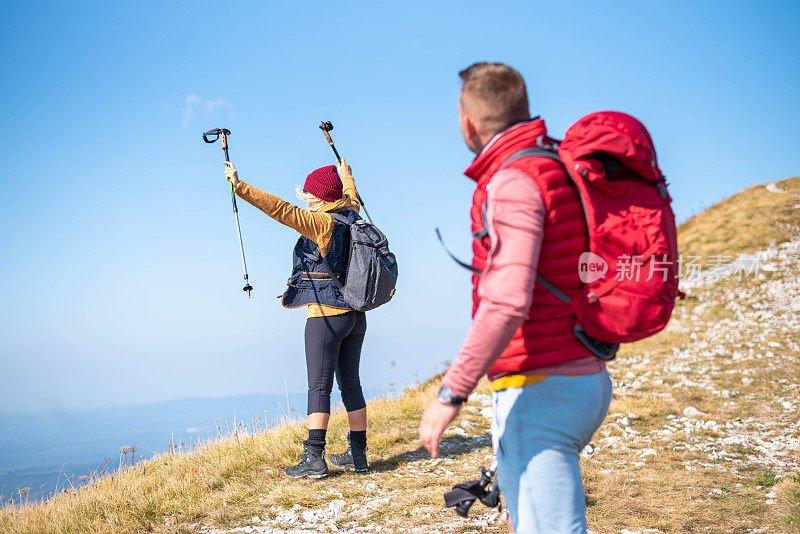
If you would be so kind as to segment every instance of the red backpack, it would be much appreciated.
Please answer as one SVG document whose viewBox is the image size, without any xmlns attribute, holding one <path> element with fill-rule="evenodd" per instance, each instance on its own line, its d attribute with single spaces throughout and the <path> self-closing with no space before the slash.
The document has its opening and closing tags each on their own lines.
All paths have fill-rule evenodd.
<svg viewBox="0 0 800 534">
<path fill-rule="evenodd" d="M 637 119 L 625 113 L 606 111 L 593 113 L 582 118 L 568 130 L 564 140 L 557 144 L 548 145 L 540 138 L 538 146 L 521 150 L 509 157 L 498 171 L 514 160 L 524 157 L 546 157 L 561 162 L 577 189 L 582 203 L 588 231 L 588 250 L 581 255 L 578 266 L 583 284 L 581 292 L 573 300 L 539 274 L 536 280 L 570 306 L 576 318 L 574 333 L 595 355 L 607 360 L 613 359 L 620 343 L 637 341 L 656 334 L 668 324 L 677 297 L 686 297 L 678 288 L 679 263 L 675 220 L 665 178 L 657 165 L 655 149 L 648 131 Z M 462 267 L 480 274 L 479 270 L 455 257 L 446 246 L 437 227 L 436 234 L 447 254 Z M 473 236 L 478 239 L 487 235 L 486 212 L 488 207 L 483 205 L 484 228 Z"/>
<path fill-rule="evenodd" d="M 536 279 L 570 306 L 576 317 L 576 333 L 580 338 L 584 332 L 592 339 L 609 343 L 633 342 L 653 335 L 663 329 L 669 321 L 676 297 L 684 296 L 678 289 L 678 271 L 677 232 L 665 178 L 657 165 L 656 154 L 649 132 L 637 119 L 624 113 L 607 111 L 586 115 L 569 129 L 562 143 L 521 150 L 512 155 L 503 165 L 521 157 L 540 156 L 560 161 L 573 181 L 581 198 L 588 229 L 589 247 L 581 256 L 578 267 L 584 284 L 580 294 L 572 300 L 542 277 Z"/>
</svg>

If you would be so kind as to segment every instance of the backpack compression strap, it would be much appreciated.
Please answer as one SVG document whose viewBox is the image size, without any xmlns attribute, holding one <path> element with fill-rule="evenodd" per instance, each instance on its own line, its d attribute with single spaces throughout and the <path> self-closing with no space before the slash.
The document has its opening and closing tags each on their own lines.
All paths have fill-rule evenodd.
<svg viewBox="0 0 800 534">
<path fill-rule="evenodd" d="M 339 279 L 333 272 L 326 260 L 325 257 L 320 254 L 311 254 L 304 251 L 304 255 L 310 260 L 314 262 L 321 262 L 322 266 L 325 271 L 332 279 L 337 286 L 342 292 L 344 290 L 344 286 Z"/>
</svg>

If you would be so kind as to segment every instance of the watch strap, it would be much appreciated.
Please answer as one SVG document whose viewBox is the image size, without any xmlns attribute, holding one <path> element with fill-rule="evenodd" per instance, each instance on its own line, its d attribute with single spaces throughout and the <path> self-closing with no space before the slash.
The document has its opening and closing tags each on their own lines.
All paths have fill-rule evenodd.
<svg viewBox="0 0 800 534">
<path fill-rule="evenodd" d="M 438 397 L 440 401 L 444 404 L 451 405 L 455 406 L 463 404 L 467 399 L 462 397 L 457 396 L 450 388 L 445 385 L 442 385 L 438 393 Z"/>
</svg>

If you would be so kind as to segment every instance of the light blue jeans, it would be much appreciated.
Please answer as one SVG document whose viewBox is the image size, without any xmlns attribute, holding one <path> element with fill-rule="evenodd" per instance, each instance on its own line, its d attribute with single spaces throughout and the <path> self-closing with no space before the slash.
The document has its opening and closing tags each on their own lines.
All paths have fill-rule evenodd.
<svg viewBox="0 0 800 534">
<path fill-rule="evenodd" d="M 499 463 L 498 481 L 516 533 L 521 534 L 547 533 L 552 534 L 585 533 L 587 529 L 585 513 L 585 498 L 578 457 L 606 416 L 610 402 L 612 385 L 606 370 L 596 374 L 576 377 L 552 376 L 536 384 L 498 391 L 493 394 L 493 411 L 492 432 L 494 449 Z"/>
</svg>

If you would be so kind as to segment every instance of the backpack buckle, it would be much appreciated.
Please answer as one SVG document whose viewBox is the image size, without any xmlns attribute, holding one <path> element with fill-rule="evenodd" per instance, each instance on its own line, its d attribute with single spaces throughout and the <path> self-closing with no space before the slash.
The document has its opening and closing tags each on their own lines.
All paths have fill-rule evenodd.
<svg viewBox="0 0 800 534">
<path fill-rule="evenodd" d="M 546 135 L 542 134 L 537 137 L 536 146 L 549 150 L 557 152 L 559 148 L 558 142 L 554 141 L 550 143 L 545 143 Z"/>
<path fill-rule="evenodd" d="M 664 202 L 668 202 L 668 195 L 665 182 L 666 181 L 662 180 L 658 182 L 657 183 L 657 188 L 661 197 Z"/>
</svg>

